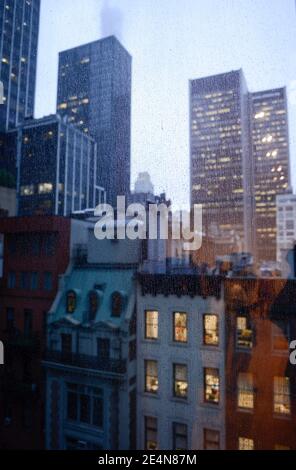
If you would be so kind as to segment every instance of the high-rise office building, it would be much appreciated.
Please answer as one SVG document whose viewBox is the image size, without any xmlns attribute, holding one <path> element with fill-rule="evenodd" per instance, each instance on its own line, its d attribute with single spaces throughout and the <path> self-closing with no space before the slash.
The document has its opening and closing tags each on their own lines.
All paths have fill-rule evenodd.
<svg viewBox="0 0 296 470">
<path fill-rule="evenodd" d="M 204 242 L 210 242 L 215 244 L 215 255 L 228 254 L 233 251 L 252 250 L 253 239 L 252 230 L 253 205 L 252 190 L 252 161 L 250 157 L 249 138 L 248 103 L 248 93 L 243 72 L 241 70 L 190 81 L 190 127 L 191 153 L 191 205 L 198 203 L 203 205 L 203 220 Z"/>
<path fill-rule="evenodd" d="M 26 116 L 32 116 L 34 111 L 37 54 L 40 8 L 40 0 L 0 0 L 0 79 L 3 83 L 4 87 L 4 104 L 0 106 L 0 131 L 4 131 L 12 128 L 21 123 Z"/>
<path fill-rule="evenodd" d="M 130 142 L 131 120 L 131 56 L 113 35 L 101 40 L 74 48 L 60 53 L 59 60 L 58 94 L 57 99 L 57 112 L 63 116 L 67 116 L 69 122 L 77 126 L 80 130 L 94 138 L 98 145 L 98 174 L 102 185 L 107 191 L 108 202 L 116 204 L 116 195 L 128 195 L 130 188 Z"/>
<path fill-rule="evenodd" d="M 279 88 L 250 94 L 251 132 L 253 161 L 254 167 L 254 192 L 256 200 L 256 243 L 257 257 L 258 261 L 276 260 L 276 241 L 277 237 L 276 216 L 276 196 L 280 194 L 286 193 L 290 185 L 289 146 L 288 121 L 286 88 Z"/>
<path fill-rule="evenodd" d="M 18 214 L 23 216 L 32 215 L 55 215 L 68 216 L 74 212 L 94 208 L 98 204 L 105 201 L 104 189 L 99 185 L 96 166 L 97 160 L 97 146 L 95 141 L 74 126 L 64 122 L 62 117 L 54 115 L 45 118 L 28 120 L 15 131 L 7 134 L 15 134 L 17 150 L 18 169 L 17 174 Z"/>
</svg>

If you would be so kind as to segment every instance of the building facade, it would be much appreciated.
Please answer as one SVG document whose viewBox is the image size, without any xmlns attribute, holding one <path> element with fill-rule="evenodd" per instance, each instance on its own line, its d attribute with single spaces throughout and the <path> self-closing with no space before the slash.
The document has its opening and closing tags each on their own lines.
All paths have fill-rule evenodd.
<svg viewBox="0 0 296 470">
<path fill-rule="evenodd" d="M 252 251 L 253 235 L 252 229 L 253 211 L 254 207 L 252 193 L 252 162 L 250 156 L 249 137 L 248 102 L 248 92 L 243 72 L 241 70 L 190 81 L 190 112 L 191 178 L 191 204 L 203 204 L 203 231 L 206 242 L 212 241 L 215 245 L 215 255 L 225 255 L 235 251 Z"/>
<path fill-rule="evenodd" d="M 96 207 L 100 202 L 104 202 L 104 190 L 99 184 L 97 169 L 97 146 L 94 140 L 71 125 L 65 123 L 60 116 L 51 116 L 41 119 L 28 121 L 19 127 L 15 134 L 17 141 L 17 181 L 18 203 L 18 214 L 22 216 L 33 215 L 57 215 L 68 216 L 74 212 Z"/>
<path fill-rule="evenodd" d="M 296 241 L 296 195 L 292 194 L 286 194 L 284 195 L 278 195 L 276 199 L 277 237 L 277 261 L 282 263 L 284 253 L 293 248 Z"/>
<path fill-rule="evenodd" d="M 212 276 L 197 276 L 194 272 L 182 274 L 180 269 L 171 273 L 167 270 L 164 274 L 149 273 L 142 270 L 138 275 L 137 316 L 137 448 L 149 450 L 180 450 L 221 449 L 225 448 L 225 379 L 224 322 L 224 307 L 221 278 Z"/>
<path fill-rule="evenodd" d="M 51 305 L 58 287 L 58 276 L 66 270 L 69 260 L 70 232 L 70 219 L 38 217 L 20 218 L 1 219 L 1 231 L 4 237 L 4 270 L 0 288 L 1 306 L 1 316 L 0 335 L 5 347 L 5 365 L 1 370 L 0 443 L 1 448 L 8 448 L 39 449 L 44 447 L 43 423 L 44 399 L 42 387 L 41 354 L 44 342 L 45 324 L 45 316 Z"/>
<path fill-rule="evenodd" d="M 131 263 L 128 246 L 130 242 L 97 241 L 90 232 L 91 242 L 88 246 L 87 259 L 78 259 L 65 275 L 54 303 L 50 311 L 48 319 L 47 349 L 43 361 L 46 377 L 46 449 L 104 450 L 113 449 L 127 450 L 136 448 L 136 310 L 135 272 L 138 264 Z"/>
<path fill-rule="evenodd" d="M 252 154 L 254 169 L 254 192 L 256 203 L 256 248 L 258 261 L 275 261 L 277 256 L 276 196 L 288 191 L 290 187 L 290 167 L 287 99 L 285 87 L 250 94 L 250 111 Z"/>
<path fill-rule="evenodd" d="M 0 131 L 4 131 L 13 128 L 19 124 L 28 116 L 32 117 L 34 110 L 37 54 L 40 8 L 40 0 L 0 0 L 0 79 L 3 83 L 4 87 L 4 104 L 0 106 Z"/>
<path fill-rule="evenodd" d="M 59 276 L 65 272 L 78 246 L 84 245 L 87 241 L 88 228 L 91 223 L 62 217 L 13 217 L 1 219 L 1 234 L 4 239 L 4 263 L 3 276 L 0 280 L 1 313 L 0 326 L 0 338 L 5 347 L 5 365 L 1 367 L 0 431 L 0 448 L 39 449 L 44 448 L 44 429 L 45 401 L 44 378 L 41 365 L 42 355 L 46 342 L 46 324 L 47 316 L 59 287 Z"/>
<path fill-rule="evenodd" d="M 115 206 L 117 195 L 128 195 L 130 190 L 130 156 L 131 122 L 131 57 L 115 37 L 111 36 L 107 38 L 66 51 L 60 53 L 59 60 L 57 111 L 63 116 L 67 116 L 69 122 L 77 126 L 81 131 L 95 139 L 98 146 L 97 170 L 102 186 L 106 188 L 107 194 L 107 201 Z"/>
<path fill-rule="evenodd" d="M 289 362 L 290 343 L 296 336 L 296 310 L 291 301 L 296 292 L 296 280 L 272 279 L 233 279 L 225 279 L 226 346 L 226 448 L 230 450 L 296 450 L 296 403 L 295 399 L 296 381 L 295 367 Z"/>
</svg>

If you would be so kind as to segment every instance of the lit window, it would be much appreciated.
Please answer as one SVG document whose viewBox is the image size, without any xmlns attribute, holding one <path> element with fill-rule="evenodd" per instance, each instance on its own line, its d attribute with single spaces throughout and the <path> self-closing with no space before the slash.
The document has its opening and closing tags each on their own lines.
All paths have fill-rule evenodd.
<svg viewBox="0 0 296 470">
<path fill-rule="evenodd" d="M 71 314 L 75 312 L 77 299 L 76 297 L 76 293 L 73 291 L 69 291 L 67 294 L 66 311 Z"/>
<path fill-rule="evenodd" d="M 254 407 L 254 394 L 253 377 L 251 373 L 239 373 L 238 380 L 238 408 L 253 409 Z"/>
<path fill-rule="evenodd" d="M 220 448 L 220 435 L 219 431 L 208 429 L 204 429 L 204 450 L 219 450 Z"/>
<path fill-rule="evenodd" d="M 21 196 L 29 196 L 34 195 L 34 185 L 24 185 L 26 186 L 21 186 L 20 190 Z"/>
<path fill-rule="evenodd" d="M 277 322 L 272 323 L 272 342 L 273 350 L 278 351 L 288 352 L 289 350 L 290 336 L 289 325 L 288 321 L 280 320 L 275 321 Z"/>
<path fill-rule="evenodd" d="M 246 438 L 244 437 L 239 437 L 239 450 L 254 450 L 254 443 L 253 439 Z"/>
<path fill-rule="evenodd" d="M 248 320 L 246 316 L 238 316 L 236 320 L 236 344 L 238 348 L 244 348 L 248 349 L 252 348 L 253 344 L 253 334 L 252 330 L 248 324 Z"/>
<path fill-rule="evenodd" d="M 62 103 L 57 107 L 60 109 L 67 109 L 67 105 L 68 107 L 67 103 Z"/>
<path fill-rule="evenodd" d="M 86 58 L 81 59 L 80 63 L 82 64 L 86 64 L 90 62 L 90 58 L 88 57 L 84 57 Z"/>
<path fill-rule="evenodd" d="M 273 136 L 269 134 L 267 135 L 264 137 L 263 136 L 262 142 L 265 143 L 271 143 L 273 140 Z"/>
<path fill-rule="evenodd" d="M 145 314 L 145 338 L 154 340 L 158 339 L 158 312 L 156 311 L 146 311 Z"/>
<path fill-rule="evenodd" d="M 155 395 L 158 391 L 158 365 L 157 361 L 152 360 L 149 360 L 145 361 L 145 391 L 149 393 L 154 393 Z"/>
<path fill-rule="evenodd" d="M 158 441 L 157 432 L 157 419 L 152 417 L 145 417 L 145 449 L 148 450 L 156 450 L 157 448 L 157 439 Z"/>
<path fill-rule="evenodd" d="M 39 194 L 47 194 L 52 192 L 53 190 L 53 184 L 51 183 L 40 183 L 38 186 L 38 190 Z"/>
<path fill-rule="evenodd" d="M 219 328 L 218 319 L 217 315 L 206 314 L 203 318 L 204 322 L 204 343 L 205 345 L 218 346 L 219 344 Z"/>
<path fill-rule="evenodd" d="M 274 377 L 274 412 L 276 413 L 288 415 L 291 411 L 290 394 L 290 381 L 288 377 Z"/>
<path fill-rule="evenodd" d="M 186 424 L 177 423 L 173 423 L 173 450 L 187 450 L 188 448 L 188 429 Z"/>
<path fill-rule="evenodd" d="M 220 386 L 219 371 L 218 369 L 210 368 L 205 368 L 204 371 L 204 398 L 205 402 L 216 404 L 218 404 L 220 399 Z"/>
<path fill-rule="evenodd" d="M 174 340 L 175 342 L 186 343 L 187 341 L 188 330 L 187 329 L 187 315 L 188 314 L 184 313 L 175 312 L 174 315 Z"/>
<path fill-rule="evenodd" d="M 174 364 L 173 367 L 174 392 L 174 396 L 180 398 L 186 399 L 188 395 L 188 377 L 187 367 L 186 365 Z"/>
<path fill-rule="evenodd" d="M 257 112 L 259 113 L 255 114 L 255 118 L 256 120 L 261 119 L 265 117 L 265 113 L 264 111 L 260 111 L 262 112 Z"/>
</svg>

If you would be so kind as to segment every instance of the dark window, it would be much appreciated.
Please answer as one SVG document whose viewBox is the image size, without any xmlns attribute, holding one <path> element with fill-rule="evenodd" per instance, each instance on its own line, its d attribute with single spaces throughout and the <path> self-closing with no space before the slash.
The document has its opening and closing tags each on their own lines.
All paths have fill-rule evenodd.
<svg viewBox="0 0 296 470">
<path fill-rule="evenodd" d="M 41 251 L 41 241 L 40 236 L 39 234 L 35 234 L 32 236 L 32 240 L 31 251 L 33 256 L 39 256 Z"/>
<path fill-rule="evenodd" d="M 80 422 L 85 423 L 90 423 L 90 398 L 88 395 L 82 394 L 80 396 Z"/>
<path fill-rule="evenodd" d="M 145 449 L 148 450 L 156 450 L 158 446 L 157 439 L 158 441 L 157 423 L 157 419 L 152 417 L 145 417 Z"/>
<path fill-rule="evenodd" d="M 7 331 L 11 331 L 14 329 L 15 325 L 15 316 L 14 309 L 9 307 L 9 308 L 6 309 L 6 325 Z"/>
<path fill-rule="evenodd" d="M 21 277 L 20 288 L 24 290 L 29 290 L 30 288 L 30 273 L 28 272 L 21 272 Z"/>
<path fill-rule="evenodd" d="M 136 359 L 136 353 L 137 349 L 136 348 L 136 340 L 133 340 L 129 342 L 129 361 L 132 361 Z"/>
<path fill-rule="evenodd" d="M 188 448 L 188 429 L 186 424 L 177 423 L 173 423 L 173 450 L 187 450 Z"/>
<path fill-rule="evenodd" d="M 7 285 L 9 289 L 14 289 L 16 286 L 16 273 L 14 272 L 9 272 L 8 275 L 8 280 Z"/>
<path fill-rule="evenodd" d="M 69 391 L 67 397 L 67 417 L 68 419 L 73 421 L 77 421 L 78 415 L 77 417 L 78 403 L 78 397 L 77 393 L 73 392 L 74 391 Z"/>
<path fill-rule="evenodd" d="M 110 358 L 110 339 L 102 338 L 98 338 L 97 341 L 97 350 L 98 358 L 103 360 L 107 360 L 107 362 Z"/>
<path fill-rule="evenodd" d="M 30 284 L 31 290 L 37 290 L 38 288 L 38 273 L 36 272 L 32 272 L 31 275 Z"/>
<path fill-rule="evenodd" d="M 62 353 L 66 355 L 68 354 L 72 354 L 72 335 L 70 334 L 62 334 L 61 337 L 61 341 Z"/>
<path fill-rule="evenodd" d="M 94 397 L 93 400 L 93 425 L 97 427 L 102 428 L 103 426 L 104 411 L 103 406 L 103 399 L 100 397 Z"/>
<path fill-rule="evenodd" d="M 24 310 L 24 334 L 25 336 L 29 336 L 32 334 L 33 324 L 33 315 L 31 310 Z"/>
<path fill-rule="evenodd" d="M 33 424 L 33 405 L 32 401 L 28 399 L 29 400 L 25 400 L 22 407 L 23 416 L 22 417 L 22 421 L 23 427 L 27 429 L 31 429 Z"/>
<path fill-rule="evenodd" d="M 44 244 L 44 251 L 46 256 L 53 256 L 55 255 L 56 243 L 56 238 L 54 234 L 49 234 L 45 237 Z"/>
<path fill-rule="evenodd" d="M 175 364 L 173 366 L 173 370 L 174 392 L 174 396 L 180 398 L 186 399 L 188 395 L 188 376 L 187 365 Z"/>
<path fill-rule="evenodd" d="M 81 385 L 71 384 L 67 384 L 67 419 L 71 421 L 75 421 L 79 423 L 89 424 L 103 429 L 104 421 L 104 415 L 103 392 L 101 389 L 94 388 Z"/>
<path fill-rule="evenodd" d="M 219 450 L 220 448 L 220 435 L 219 431 L 208 429 L 204 429 L 204 450 Z"/>
<path fill-rule="evenodd" d="M 9 238 L 8 243 L 8 251 L 10 255 L 12 255 L 16 254 L 17 248 L 16 238 L 13 236 Z"/>
<path fill-rule="evenodd" d="M 52 273 L 50 272 L 45 272 L 44 275 L 44 290 L 47 291 L 51 291 L 53 288 L 53 280 Z"/>
</svg>

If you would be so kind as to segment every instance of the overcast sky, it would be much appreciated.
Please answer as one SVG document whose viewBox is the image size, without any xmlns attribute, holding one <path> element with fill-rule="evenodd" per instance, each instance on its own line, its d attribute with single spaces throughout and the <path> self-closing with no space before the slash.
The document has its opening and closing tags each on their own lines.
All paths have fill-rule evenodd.
<svg viewBox="0 0 296 470">
<path fill-rule="evenodd" d="M 42 0 L 37 82 L 36 116 L 40 117 L 55 112 L 57 79 L 58 52 L 115 33 L 133 57 L 132 122 L 132 184 L 140 171 L 149 171 L 157 192 L 165 190 L 176 205 L 189 204 L 189 123 L 188 80 L 236 69 L 243 68 L 250 92 L 287 85 L 289 93 L 291 155 L 293 183 L 296 188 L 296 17 L 294 0 L 88 0 Z"/>
</svg>

